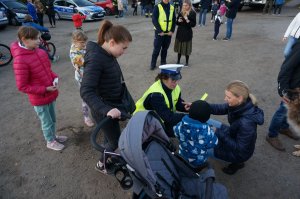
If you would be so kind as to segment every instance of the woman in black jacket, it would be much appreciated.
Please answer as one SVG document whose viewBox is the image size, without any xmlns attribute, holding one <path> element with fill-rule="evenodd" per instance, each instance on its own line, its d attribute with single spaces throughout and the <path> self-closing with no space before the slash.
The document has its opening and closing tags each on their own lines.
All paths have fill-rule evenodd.
<svg viewBox="0 0 300 199">
<path fill-rule="evenodd" d="M 118 147 L 118 143 L 120 132 L 119 119 L 121 119 L 121 112 L 128 112 L 127 107 L 124 107 L 122 101 L 125 85 L 122 72 L 116 58 L 122 55 L 127 48 L 132 40 L 131 35 L 127 29 L 119 25 L 113 25 L 109 20 L 104 20 L 99 30 L 97 43 L 93 42 L 88 42 L 86 50 L 84 67 L 85 65 L 85 70 L 80 91 L 81 96 L 91 109 L 92 116 L 96 121 L 98 123 L 107 116 L 113 118 L 105 124 L 102 129 L 104 133 L 106 141 L 106 151 L 113 151 Z M 106 171 L 103 162 L 103 154 L 101 154 L 100 159 L 96 166 L 96 170 L 106 174 Z"/>
<path fill-rule="evenodd" d="M 262 125 L 264 121 L 264 116 L 263 111 L 259 108 L 257 106 L 256 98 L 250 93 L 247 85 L 243 82 L 236 80 L 230 83 L 226 88 L 225 93 L 225 101 L 228 103 L 222 104 L 210 104 L 212 111 L 211 113 L 215 115 L 228 115 L 228 121 L 230 126 L 223 124 L 218 128 L 215 133 L 218 138 L 218 145 L 214 149 L 214 157 L 231 163 L 227 167 L 223 168 L 223 172 L 232 175 L 239 169 L 244 168 L 244 162 L 248 160 L 253 155 L 257 136 L 257 125 Z"/>
<path fill-rule="evenodd" d="M 196 23 L 196 13 L 193 9 L 190 0 L 184 0 L 182 5 L 182 9 L 178 16 L 176 20 L 176 24 L 178 25 L 176 37 L 175 41 L 174 50 L 178 55 L 177 64 L 179 64 L 180 63 L 181 55 L 185 55 L 186 59 L 186 66 L 188 66 L 189 62 L 189 57 L 192 51 L 192 40 L 193 34 L 192 27 L 195 27 Z"/>
</svg>

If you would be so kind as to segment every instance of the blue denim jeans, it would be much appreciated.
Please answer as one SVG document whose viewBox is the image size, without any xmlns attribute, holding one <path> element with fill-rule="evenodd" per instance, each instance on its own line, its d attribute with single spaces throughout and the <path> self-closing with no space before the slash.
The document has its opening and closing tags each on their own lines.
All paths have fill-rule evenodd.
<svg viewBox="0 0 300 199">
<path fill-rule="evenodd" d="M 232 34 L 232 30 L 233 20 L 235 19 L 227 18 L 227 27 L 226 34 L 226 38 L 230 39 Z"/>
<path fill-rule="evenodd" d="M 199 25 L 203 25 L 204 26 L 206 22 L 206 19 L 207 9 L 202 9 L 201 7 L 199 15 Z"/>
<path fill-rule="evenodd" d="M 272 118 L 271 123 L 269 127 L 269 131 L 268 136 L 271 137 L 277 137 L 280 129 L 285 129 L 289 128 L 289 126 L 287 122 L 287 109 L 284 104 L 284 102 L 281 102 L 278 109 L 277 110 L 274 114 Z"/>
<path fill-rule="evenodd" d="M 34 110 L 35 110 L 41 122 L 41 125 L 44 137 L 47 142 L 53 141 L 55 139 L 56 125 L 55 105 L 55 104 L 55 101 L 46 105 L 38 106 L 34 106 Z"/>
<path fill-rule="evenodd" d="M 285 58 L 290 55 L 293 45 L 297 42 L 297 39 L 295 37 L 291 36 L 289 36 L 288 39 L 287 43 L 284 50 L 284 54 Z"/>
</svg>

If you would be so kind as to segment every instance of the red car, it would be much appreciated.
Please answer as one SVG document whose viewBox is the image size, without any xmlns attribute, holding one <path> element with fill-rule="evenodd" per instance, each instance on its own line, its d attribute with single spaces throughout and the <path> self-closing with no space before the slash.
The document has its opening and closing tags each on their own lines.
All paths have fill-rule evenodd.
<svg viewBox="0 0 300 199">
<path fill-rule="evenodd" d="M 107 16 L 108 15 L 112 15 L 114 12 L 114 7 L 112 1 L 113 0 L 88 0 L 90 1 L 95 4 L 95 5 L 100 6 L 105 10 Z"/>
</svg>

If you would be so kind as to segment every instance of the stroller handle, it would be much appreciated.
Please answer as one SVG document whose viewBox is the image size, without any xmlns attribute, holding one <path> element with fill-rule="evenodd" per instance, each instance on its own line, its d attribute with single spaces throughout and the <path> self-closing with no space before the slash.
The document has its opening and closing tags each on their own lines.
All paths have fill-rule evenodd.
<svg viewBox="0 0 300 199">
<path fill-rule="evenodd" d="M 90 141 L 93 147 L 94 148 L 99 151 L 103 153 L 105 151 L 105 147 L 104 147 L 100 144 L 98 144 L 96 140 L 99 133 L 104 124 L 105 124 L 110 120 L 113 118 L 110 116 L 106 116 L 104 119 L 99 122 L 93 131 L 90 137 Z M 121 112 L 121 119 L 119 120 L 123 121 L 131 118 L 131 115 L 127 113 Z"/>
</svg>

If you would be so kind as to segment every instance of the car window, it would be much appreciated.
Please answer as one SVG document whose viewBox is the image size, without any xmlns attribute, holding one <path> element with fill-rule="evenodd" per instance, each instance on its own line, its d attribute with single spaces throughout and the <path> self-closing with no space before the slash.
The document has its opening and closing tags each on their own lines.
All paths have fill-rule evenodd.
<svg viewBox="0 0 300 199">
<path fill-rule="evenodd" d="M 65 6 L 65 1 L 57 1 L 53 4 L 56 5 L 61 6 Z"/>
<path fill-rule="evenodd" d="M 66 2 L 66 6 L 69 7 L 73 6 L 74 8 L 77 7 L 76 5 L 69 2 Z"/>
<path fill-rule="evenodd" d="M 94 4 L 86 0 L 74 0 L 75 4 L 76 4 L 80 7 L 89 6 L 94 6 Z"/>
<path fill-rule="evenodd" d="M 13 9 L 27 9 L 26 5 L 23 4 L 15 1 L 5 1 L 3 2 L 8 8 Z"/>
</svg>

